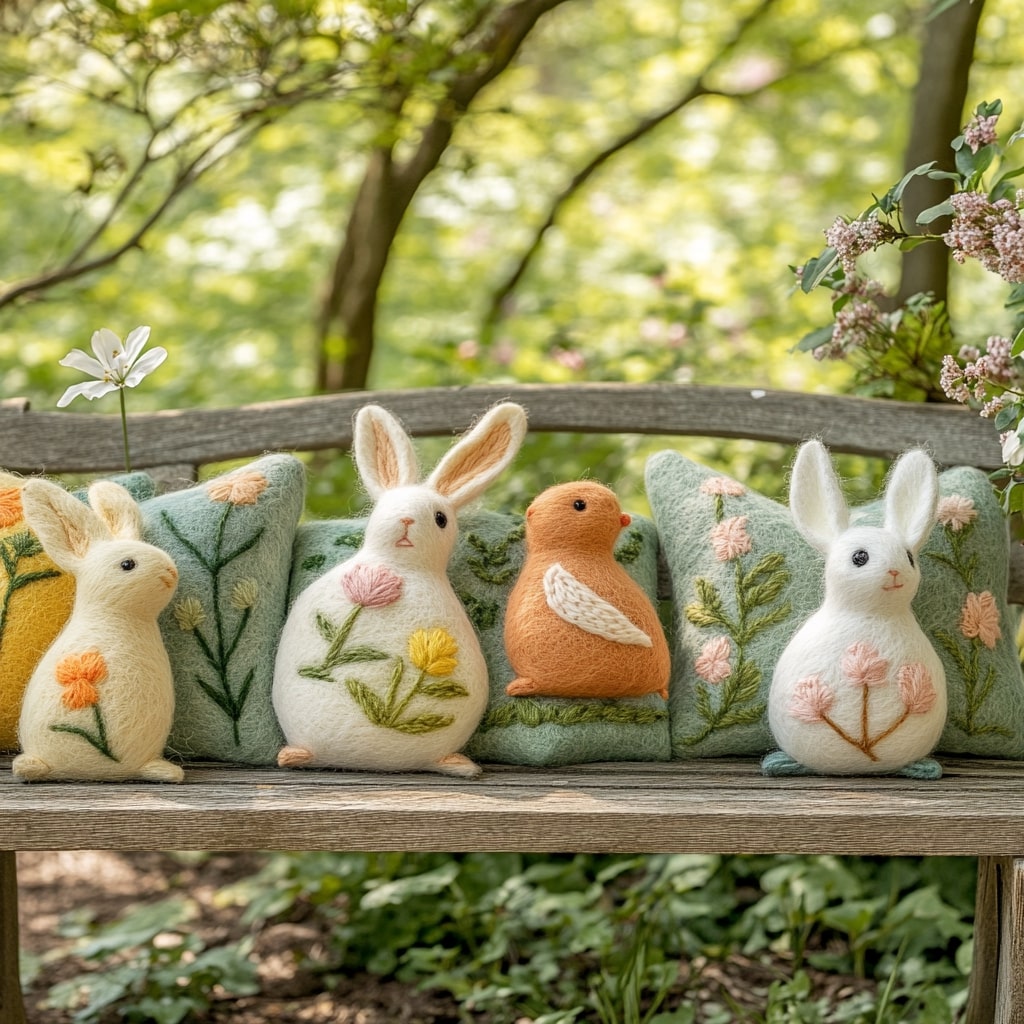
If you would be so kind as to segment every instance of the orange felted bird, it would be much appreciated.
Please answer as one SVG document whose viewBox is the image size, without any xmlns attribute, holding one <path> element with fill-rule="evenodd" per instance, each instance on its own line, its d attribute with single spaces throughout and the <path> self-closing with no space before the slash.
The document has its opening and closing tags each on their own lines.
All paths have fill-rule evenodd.
<svg viewBox="0 0 1024 1024">
<path fill-rule="evenodd" d="M 612 490 L 591 481 L 557 485 L 540 494 L 527 509 L 525 564 L 510 595 L 505 620 L 505 644 L 510 663 L 518 677 L 505 688 L 508 695 L 601 698 L 635 697 L 656 691 L 666 698 L 671 657 L 656 611 L 647 595 L 614 558 L 613 549 L 621 529 L 631 523 Z"/>
</svg>

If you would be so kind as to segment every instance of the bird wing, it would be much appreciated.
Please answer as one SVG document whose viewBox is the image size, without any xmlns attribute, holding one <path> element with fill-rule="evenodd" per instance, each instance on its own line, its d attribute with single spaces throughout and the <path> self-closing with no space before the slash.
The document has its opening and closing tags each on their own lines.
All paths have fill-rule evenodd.
<svg viewBox="0 0 1024 1024">
<path fill-rule="evenodd" d="M 652 647 L 652 639 L 636 626 L 618 609 L 576 578 L 558 563 L 553 563 L 545 573 L 543 581 L 547 603 L 553 612 L 564 620 L 590 633 L 622 644 Z"/>
</svg>

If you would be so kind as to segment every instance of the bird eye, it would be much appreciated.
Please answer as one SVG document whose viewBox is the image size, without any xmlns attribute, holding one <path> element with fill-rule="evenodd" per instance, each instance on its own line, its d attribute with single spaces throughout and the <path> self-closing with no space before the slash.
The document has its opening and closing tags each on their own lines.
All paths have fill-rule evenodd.
<svg viewBox="0 0 1024 1024">
<path fill-rule="evenodd" d="M 868 563 L 869 559 L 868 552 L 863 549 L 857 549 L 852 555 L 852 562 L 856 567 L 861 567 Z"/>
<path fill-rule="evenodd" d="M 121 569 L 127 572 L 135 569 L 137 564 L 135 560 L 130 558 L 128 558 L 121 561 L 120 566 Z"/>
<path fill-rule="evenodd" d="M 440 511 L 436 511 L 434 517 L 435 523 L 440 529 L 444 529 L 447 525 L 448 520 L 446 515 Z"/>
<path fill-rule="evenodd" d="M 915 567 L 915 563 L 914 558 L 912 552 L 908 549 L 906 553 L 908 558 L 909 563 L 912 569 Z"/>
<path fill-rule="evenodd" d="M 582 499 L 576 499 L 573 503 L 573 508 L 577 511 L 584 511 L 587 507 L 586 501 Z"/>
</svg>

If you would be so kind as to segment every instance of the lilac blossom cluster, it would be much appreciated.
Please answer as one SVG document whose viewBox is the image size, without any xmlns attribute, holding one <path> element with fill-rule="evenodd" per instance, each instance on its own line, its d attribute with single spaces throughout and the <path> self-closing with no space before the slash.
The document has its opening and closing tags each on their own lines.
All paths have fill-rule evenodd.
<svg viewBox="0 0 1024 1024">
<path fill-rule="evenodd" d="M 859 256 L 895 239 L 898 235 L 892 226 L 879 220 L 875 217 L 865 220 L 853 220 L 848 222 L 841 216 L 836 218 L 831 227 L 825 231 L 826 242 L 834 248 L 844 271 L 849 274 L 854 272 L 857 260 Z"/>
<path fill-rule="evenodd" d="M 970 191 L 956 193 L 949 199 L 954 211 L 954 218 L 949 231 L 942 236 L 944 241 L 953 251 L 953 256 L 960 264 L 970 257 L 977 259 L 985 268 L 998 274 L 1010 283 L 1024 283 L 1024 221 L 1018 208 L 1024 201 L 1024 190 L 1018 190 L 1015 203 L 1005 198 L 991 202 L 984 193 Z"/>
<path fill-rule="evenodd" d="M 813 357 L 818 360 L 843 358 L 853 349 L 863 347 L 872 341 L 885 337 L 892 329 L 887 315 L 881 311 L 875 300 L 884 290 L 879 282 L 852 275 L 844 278 L 838 289 L 833 292 L 833 302 L 845 295 L 851 298 L 835 315 L 833 332 L 830 340 L 812 350 Z"/>
<path fill-rule="evenodd" d="M 997 138 L 996 126 L 999 115 L 995 114 L 984 116 L 976 114 L 963 130 L 964 141 L 975 155 L 984 146 L 996 142 Z"/>
<path fill-rule="evenodd" d="M 986 417 L 992 417 L 1011 400 L 1019 381 L 1011 357 L 1012 341 L 1006 337 L 995 335 L 987 339 L 984 352 L 973 346 L 962 346 L 957 358 L 947 353 L 943 358 L 939 384 L 949 399 L 965 404 L 973 401 L 983 403 L 981 414 Z"/>
</svg>

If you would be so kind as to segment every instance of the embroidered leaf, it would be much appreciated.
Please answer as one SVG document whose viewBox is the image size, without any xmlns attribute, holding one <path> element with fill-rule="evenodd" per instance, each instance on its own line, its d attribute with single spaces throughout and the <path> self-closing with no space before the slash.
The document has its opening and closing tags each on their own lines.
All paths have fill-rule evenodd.
<svg viewBox="0 0 1024 1024">
<path fill-rule="evenodd" d="M 8 537 L 7 542 L 11 554 L 17 559 L 32 557 L 42 553 L 43 549 L 37 537 L 31 531 L 23 531 Z"/>
<path fill-rule="evenodd" d="M 932 635 L 940 645 L 953 659 L 962 675 L 969 677 L 973 675 L 966 656 L 961 646 L 950 632 L 944 629 L 934 629 Z"/>
<path fill-rule="evenodd" d="M 234 702 L 226 693 L 210 685 L 200 677 L 196 676 L 195 681 L 200 688 L 216 705 L 222 709 L 229 718 L 234 718 L 235 714 Z"/>
<path fill-rule="evenodd" d="M 344 546 L 356 549 L 361 547 L 365 538 L 365 530 L 354 529 L 340 534 L 333 541 L 334 546 Z"/>
<path fill-rule="evenodd" d="M 757 697 L 762 677 L 761 671 L 758 665 L 752 661 L 746 660 L 741 660 L 737 667 L 733 677 L 735 681 L 735 702 L 744 704 Z"/>
<path fill-rule="evenodd" d="M 754 705 L 733 708 L 721 716 L 717 724 L 718 728 L 755 724 L 763 718 L 767 707 L 764 701 Z"/>
<path fill-rule="evenodd" d="M 413 718 L 404 720 L 394 724 L 390 727 L 405 734 L 419 735 L 435 731 L 451 725 L 455 720 L 455 715 L 443 715 L 432 713 L 424 713 Z"/>
<path fill-rule="evenodd" d="M 336 666 L 358 662 L 385 660 L 390 656 L 386 653 L 368 646 L 358 646 L 342 652 L 332 661 L 332 665 Z"/>
<path fill-rule="evenodd" d="M 337 634 L 338 630 L 328 618 L 318 611 L 315 621 L 317 629 L 323 639 L 329 643 L 333 641 Z"/>
<path fill-rule="evenodd" d="M 745 603 L 748 608 L 757 608 L 771 603 L 779 597 L 789 582 L 790 575 L 786 570 L 774 574 L 762 583 L 751 586 L 745 592 Z"/>
<path fill-rule="evenodd" d="M 709 687 L 705 685 L 698 685 L 696 693 L 696 703 L 699 716 L 705 721 L 710 722 L 714 717 L 714 711 L 711 700 Z"/>
<path fill-rule="evenodd" d="M 53 569 L 48 569 L 38 571 L 20 574 L 11 577 L 9 583 L 9 589 L 13 591 L 24 587 L 38 581 L 59 577 L 60 571 Z"/>
<path fill-rule="evenodd" d="M 643 551 L 644 539 L 642 532 L 634 527 L 629 530 L 625 539 L 615 548 L 614 557 L 619 563 L 625 565 L 631 564 L 637 560 Z"/>
<path fill-rule="evenodd" d="M 467 535 L 467 543 L 477 551 L 479 555 L 466 558 L 466 564 L 476 576 L 484 582 L 500 586 L 509 582 L 518 574 L 518 565 L 511 561 L 509 550 L 512 545 L 521 542 L 525 534 L 525 520 L 514 528 L 501 540 L 489 543 L 475 533 Z"/>
<path fill-rule="evenodd" d="M 246 540 L 230 554 L 220 558 L 217 564 L 217 569 L 222 569 L 258 544 L 265 529 L 261 527 L 254 535 Z M 228 506 L 229 509 L 234 506 Z"/>
<path fill-rule="evenodd" d="M 774 609 L 748 622 L 744 632 L 744 640 L 748 640 L 764 630 L 785 621 L 792 614 L 792 606 L 788 601 Z"/>
<path fill-rule="evenodd" d="M 421 687 L 419 693 L 424 696 L 444 700 L 460 698 L 469 696 L 469 692 L 463 684 L 451 679 L 433 681 Z"/>
<path fill-rule="evenodd" d="M 458 596 L 464 607 L 475 629 L 480 633 L 492 629 L 497 623 L 500 613 L 500 605 L 496 602 L 478 598 L 466 592 L 458 592 Z"/>
<path fill-rule="evenodd" d="M 249 669 L 235 702 L 236 710 L 236 718 L 240 718 L 255 678 L 255 667 Z"/>
<path fill-rule="evenodd" d="M 313 572 L 321 570 L 325 565 L 327 560 L 325 555 L 320 554 L 308 556 L 301 564 L 301 568 L 305 571 Z"/>
<path fill-rule="evenodd" d="M 744 583 L 754 584 L 761 577 L 774 573 L 784 567 L 785 557 L 781 552 L 772 552 L 762 557 L 745 575 Z M 788 580 L 788 570 L 786 574 Z"/>
<path fill-rule="evenodd" d="M 301 677 L 308 678 L 320 681 L 333 682 L 334 680 L 333 676 L 329 670 L 320 666 L 307 666 L 299 668 L 298 673 Z"/>
<path fill-rule="evenodd" d="M 668 712 L 663 709 L 616 700 L 602 703 L 572 701 L 568 703 L 542 702 L 528 698 L 517 698 L 498 705 L 488 712 L 479 726 L 479 731 L 522 725 L 533 728 L 547 723 L 567 727 L 596 723 L 609 723 L 621 725 L 648 725 L 668 719 Z"/>
<path fill-rule="evenodd" d="M 705 606 L 698 603 L 691 603 L 684 606 L 684 615 L 689 622 L 696 626 L 705 628 L 720 625 L 727 625 L 719 615 L 712 614 Z"/>
<path fill-rule="evenodd" d="M 345 684 L 350 694 L 362 710 L 370 722 L 376 725 L 387 726 L 389 716 L 384 703 L 371 689 L 361 682 L 353 678 L 346 678 Z"/>
</svg>

